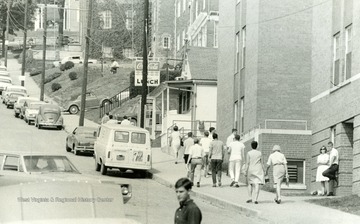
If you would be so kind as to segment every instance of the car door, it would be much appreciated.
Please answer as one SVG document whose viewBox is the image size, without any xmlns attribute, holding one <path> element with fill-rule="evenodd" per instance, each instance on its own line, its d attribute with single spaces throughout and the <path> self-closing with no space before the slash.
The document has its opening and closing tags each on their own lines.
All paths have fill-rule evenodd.
<svg viewBox="0 0 360 224">
<path fill-rule="evenodd" d="M 98 107 L 99 105 L 99 101 L 95 95 L 93 94 L 89 94 L 88 96 L 87 94 L 86 101 L 86 106 L 87 108 L 91 108 Z"/>
</svg>

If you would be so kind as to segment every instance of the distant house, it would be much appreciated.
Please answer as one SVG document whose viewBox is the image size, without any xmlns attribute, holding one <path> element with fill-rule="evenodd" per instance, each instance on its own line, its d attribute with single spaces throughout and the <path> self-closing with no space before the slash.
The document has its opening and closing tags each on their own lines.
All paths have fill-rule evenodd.
<svg viewBox="0 0 360 224">
<path fill-rule="evenodd" d="M 195 136 L 202 136 L 204 129 L 206 130 L 211 126 L 216 127 L 216 113 L 217 91 L 217 82 L 216 78 L 217 70 L 217 49 L 213 48 L 189 47 L 183 65 L 182 75 L 174 81 L 168 81 L 164 82 L 148 95 L 148 100 L 152 100 L 153 109 L 151 113 L 155 122 L 151 122 L 149 126 L 153 138 L 161 138 L 161 148 L 167 149 L 169 135 L 172 131 L 173 126 L 177 125 L 182 133 L 193 132 Z M 155 109 L 160 107 L 160 116 L 156 116 Z"/>
</svg>

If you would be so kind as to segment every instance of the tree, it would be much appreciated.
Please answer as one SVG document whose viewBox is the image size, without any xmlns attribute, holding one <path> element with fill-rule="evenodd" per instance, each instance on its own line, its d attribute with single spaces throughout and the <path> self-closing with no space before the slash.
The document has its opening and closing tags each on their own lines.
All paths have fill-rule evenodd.
<svg viewBox="0 0 360 224">
<path fill-rule="evenodd" d="M 17 36 L 16 35 L 16 31 L 23 30 L 24 30 L 24 20 L 25 2 L 13 2 L 15 3 L 11 4 L 10 11 L 9 30 L 9 34 Z M 0 30 L 1 28 L 0 37 L 2 45 L 2 57 L 4 57 L 5 51 L 5 37 L 6 29 L 7 11 L 7 2 L 5 1 L 1 1 L 0 4 Z M 34 26 L 34 18 L 36 7 L 36 2 L 31 0 L 28 0 L 28 20 L 27 29 L 32 29 Z"/>
<path fill-rule="evenodd" d="M 123 50 L 127 48 L 131 49 L 133 47 L 135 56 L 142 56 L 143 21 L 144 1 L 134 1 L 133 6 L 130 1 L 126 4 L 121 4 L 115 0 L 107 0 L 105 1 L 97 1 L 94 5 L 93 18 L 92 39 L 90 53 L 91 57 L 98 58 L 102 56 L 102 47 L 105 46 L 113 49 L 113 57 L 122 59 L 123 55 Z M 105 21 L 107 15 L 111 15 L 111 25 L 109 28 L 109 20 Z M 129 25 L 132 25 L 132 29 L 129 29 Z M 150 38 L 148 47 L 150 45 Z M 133 21 L 131 22 L 132 17 Z"/>
</svg>

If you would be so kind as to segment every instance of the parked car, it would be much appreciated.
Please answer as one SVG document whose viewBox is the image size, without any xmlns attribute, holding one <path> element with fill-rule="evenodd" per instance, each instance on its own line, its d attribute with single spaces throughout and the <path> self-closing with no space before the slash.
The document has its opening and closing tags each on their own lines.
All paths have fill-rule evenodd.
<svg viewBox="0 0 360 224">
<path fill-rule="evenodd" d="M 10 92 L 7 96 L 5 100 L 5 104 L 7 107 L 8 108 L 13 108 L 16 101 L 17 101 L 19 97 L 23 97 L 27 96 L 27 94 L 19 92 Z"/>
<path fill-rule="evenodd" d="M 39 99 L 31 97 L 27 97 L 29 98 L 26 98 L 22 104 L 21 104 L 19 117 L 22 119 L 25 117 L 25 112 L 27 108 L 31 102 L 38 102 L 39 100 Z"/>
<path fill-rule="evenodd" d="M 6 66 L 2 65 L 0 65 L 0 76 L 10 76 L 10 73 L 8 71 Z"/>
<path fill-rule="evenodd" d="M 86 93 L 86 100 L 85 105 L 86 109 L 93 108 L 97 108 L 103 105 L 111 103 L 111 101 L 106 97 L 99 97 L 94 94 L 90 92 Z M 81 103 L 81 95 L 80 95 L 73 101 L 68 102 L 64 108 L 64 111 L 68 112 L 71 114 L 76 114 L 79 112 Z"/>
<path fill-rule="evenodd" d="M 73 132 L 69 133 L 66 139 L 66 151 L 69 152 L 73 151 L 75 155 L 79 155 L 80 151 L 82 153 L 89 153 L 93 154 L 94 152 L 94 141 L 96 140 L 96 136 L 97 128 L 95 127 L 91 127 L 79 126 L 74 129 Z"/>
<path fill-rule="evenodd" d="M 74 56 L 70 56 L 64 57 L 61 61 L 57 61 L 53 62 L 53 65 L 56 67 L 61 66 L 59 65 L 64 64 L 68 61 L 72 61 L 75 64 L 81 64 L 85 61 L 84 60 L 80 55 L 72 55 Z M 96 64 L 97 62 L 97 60 L 95 59 L 88 59 L 88 63 L 91 64 Z"/>
<path fill-rule="evenodd" d="M 26 93 L 27 95 L 27 91 L 25 87 L 16 85 L 10 85 L 12 86 L 7 86 L 2 92 L 2 102 L 5 103 L 5 100 L 8 94 L 8 93 L 13 92 L 19 92 Z"/>
<path fill-rule="evenodd" d="M 108 168 L 115 168 L 123 172 L 129 169 L 139 173 L 140 175 L 145 176 L 147 170 L 151 169 L 152 165 L 152 155 L 150 141 L 149 131 L 145 129 L 131 125 L 108 124 L 106 123 L 101 125 L 97 134 L 97 138 L 94 144 L 94 149 L 95 167 L 96 171 L 100 171 L 102 175 L 106 175 Z"/>
<path fill-rule="evenodd" d="M 4 186 L 16 184 L 44 181 L 64 181 L 71 182 L 72 184 L 84 182 L 91 183 L 104 183 L 116 185 L 118 189 L 120 189 L 124 200 L 126 203 L 132 196 L 131 185 L 117 181 L 101 180 L 96 176 L 81 174 L 72 162 L 64 155 L 52 154 L 41 152 L 19 151 L 0 151 L 0 186 Z"/>
<path fill-rule="evenodd" d="M 26 100 L 28 99 L 36 101 L 39 99 L 33 97 L 29 97 L 25 96 L 27 97 L 19 97 L 17 101 L 15 102 L 14 107 L 14 115 L 15 117 L 19 117 L 19 116 L 21 112 L 21 108 Z"/>
<path fill-rule="evenodd" d="M 32 122 L 35 122 L 36 115 L 38 114 L 40 106 L 48 103 L 44 102 L 45 101 L 33 101 L 35 102 L 30 102 L 29 106 L 26 108 L 25 112 L 24 121 L 29 124 L 30 126 Z"/>
<path fill-rule="evenodd" d="M 45 105 L 41 105 L 35 119 L 35 125 L 39 130 L 43 127 L 54 127 L 58 129 L 59 130 L 63 129 L 63 118 L 61 114 L 61 110 L 60 107 L 54 104 L 43 104 Z"/>
<path fill-rule="evenodd" d="M 7 86 L 11 86 L 12 84 L 12 79 L 9 77 L 4 76 L 0 76 L 0 93 L 1 95 L 3 91 Z"/>
</svg>

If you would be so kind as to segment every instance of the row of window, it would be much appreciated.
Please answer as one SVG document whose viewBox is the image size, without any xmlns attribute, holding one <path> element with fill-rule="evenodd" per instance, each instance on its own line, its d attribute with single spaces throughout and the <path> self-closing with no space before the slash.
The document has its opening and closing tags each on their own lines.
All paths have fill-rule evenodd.
<svg viewBox="0 0 360 224">
<path fill-rule="evenodd" d="M 103 29 L 111 29 L 112 27 L 112 12 L 109 10 L 108 10 L 101 12 L 99 15 L 102 20 L 103 24 Z M 126 29 L 131 30 L 133 27 L 133 12 L 132 10 L 128 10 L 124 13 L 126 13 L 125 23 L 126 25 Z"/>
<path fill-rule="evenodd" d="M 182 12 L 185 12 L 187 7 L 193 5 L 191 4 L 195 4 L 195 15 L 197 16 L 199 13 L 199 1 L 202 1 L 202 9 L 205 10 L 206 6 L 207 0 L 178 0 L 176 6 L 176 13 L 177 17 L 180 17 Z"/>
</svg>

